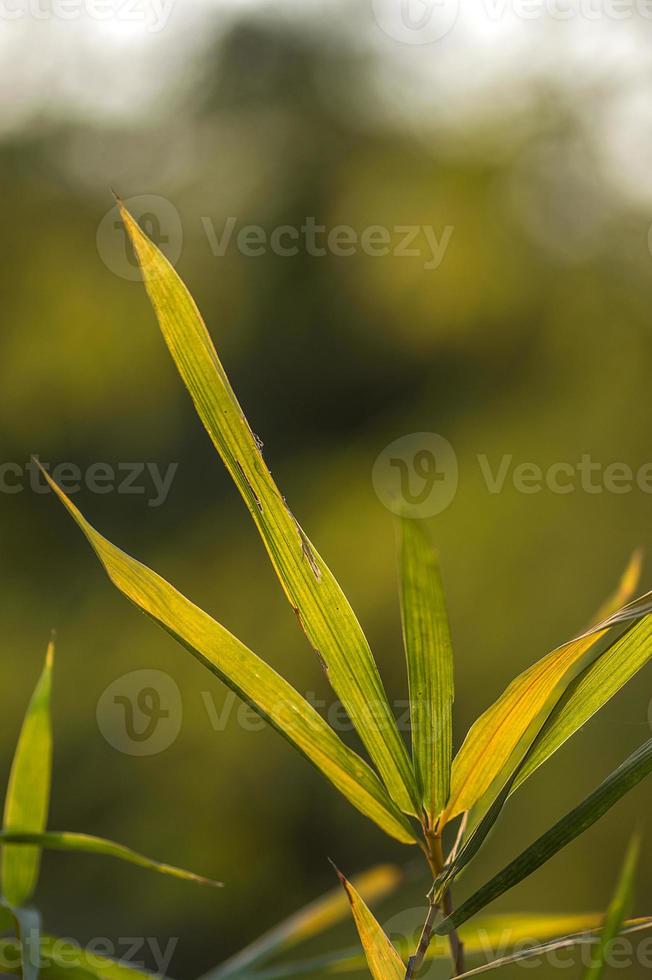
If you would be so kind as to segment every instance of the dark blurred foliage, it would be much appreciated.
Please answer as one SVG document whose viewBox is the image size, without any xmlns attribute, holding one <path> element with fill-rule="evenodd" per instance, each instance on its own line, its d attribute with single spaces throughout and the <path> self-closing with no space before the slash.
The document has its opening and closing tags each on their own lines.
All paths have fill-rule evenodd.
<svg viewBox="0 0 652 980">
<path fill-rule="evenodd" d="M 180 463 L 166 506 L 151 508 L 143 496 L 80 492 L 75 499 L 95 524 L 120 545 L 158 570 L 306 691 L 329 698 L 319 666 L 298 631 L 250 522 L 197 420 L 161 341 L 141 284 L 113 275 L 93 244 L 113 186 L 124 196 L 156 193 L 172 202 L 182 218 L 185 244 L 177 267 L 196 297 L 273 472 L 297 515 L 334 568 L 366 628 L 392 697 L 405 696 L 395 580 L 392 519 L 373 493 L 372 462 L 387 443 L 405 433 L 436 430 L 452 442 L 460 464 L 460 489 L 451 507 L 429 523 L 443 560 L 457 657 L 457 738 L 514 675 L 585 623 L 614 584 L 635 544 L 649 545 L 649 494 L 615 494 L 487 492 L 475 457 L 486 454 L 495 470 L 503 454 L 542 465 L 582 457 L 639 466 L 649 460 L 650 299 L 649 217 L 596 168 L 580 107 L 543 88 L 530 93 L 527 113 L 506 107 L 453 128 L 425 113 L 418 126 L 386 111 L 374 56 L 326 29 L 293 28 L 263 17 L 237 23 L 188 69 L 188 85 L 150 117 L 114 126 L 45 115 L 6 136 L 0 147 L 4 228 L 0 272 L 5 326 L 0 339 L 3 461 L 109 461 Z M 201 692 L 222 703 L 226 691 L 179 647 L 114 593 L 80 535 L 52 498 L 27 490 L 2 496 L 3 774 L 7 773 L 18 725 L 52 626 L 58 629 L 55 717 L 57 750 L 51 826 L 111 835 L 151 854 L 223 878 L 229 887 L 217 895 L 90 858 L 47 854 L 39 896 L 48 929 L 84 940 L 96 935 L 180 937 L 171 974 L 195 976 L 334 883 L 327 855 L 351 874 L 379 860 L 415 858 L 358 817 L 274 732 L 245 732 L 232 717 L 222 733 L 211 729 Z M 478 884 L 588 791 L 648 734 L 649 669 L 519 792 L 462 891 Z M 200 219 L 210 218 L 218 232 L 230 214 L 243 224 L 300 226 L 308 215 L 326 227 L 411 224 L 455 227 L 441 267 L 424 271 L 422 257 L 244 256 L 232 246 L 222 258 L 212 254 Z M 631 826 L 649 809 L 649 786 L 643 785 L 578 843 L 501 901 L 501 910 L 570 911 L 605 907 Z M 181 735 L 169 750 L 146 759 L 120 754 L 105 742 L 94 719 L 98 697 L 113 679 L 140 666 L 164 669 L 182 687 L 185 711 Z M 419 905 L 425 882 L 417 881 L 384 912 Z M 650 871 L 644 856 L 639 911 L 649 913 Z M 352 942 L 348 925 L 337 941 Z"/>
</svg>

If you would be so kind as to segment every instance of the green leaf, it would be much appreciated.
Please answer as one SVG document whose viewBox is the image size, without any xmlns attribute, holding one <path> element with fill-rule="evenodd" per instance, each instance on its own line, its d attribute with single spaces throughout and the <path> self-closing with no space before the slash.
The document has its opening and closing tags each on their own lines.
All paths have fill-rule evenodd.
<svg viewBox="0 0 652 980">
<path fill-rule="evenodd" d="M 617 693 L 648 661 L 652 655 L 652 617 L 646 617 L 606 650 L 572 682 L 549 716 L 532 751 L 519 772 L 512 788 L 513 792 Z"/>
<path fill-rule="evenodd" d="M 531 874 L 558 852 L 592 825 L 622 797 L 652 771 L 652 738 L 630 756 L 581 803 L 558 822 L 457 909 L 434 928 L 438 935 L 447 934 Z"/>
<path fill-rule="evenodd" d="M 609 948 L 612 942 L 621 931 L 623 924 L 633 905 L 636 872 L 640 854 L 640 837 L 636 834 L 630 842 L 625 858 L 615 893 L 609 906 L 597 950 L 591 963 L 584 975 L 584 980 L 600 980 L 605 968 Z"/>
<path fill-rule="evenodd" d="M 41 848 L 62 851 L 82 852 L 113 857 L 140 867 L 189 881 L 221 888 L 221 883 L 173 866 L 152 860 L 125 846 L 106 839 L 82 833 L 49 831 L 39 833 L 15 831 L 1 831 L 0 836 L 0 843 L 7 841 L 17 845 L 37 845 Z"/>
<path fill-rule="evenodd" d="M 364 760 L 346 746 L 307 700 L 268 665 L 207 614 L 189 601 L 161 577 L 114 546 L 93 528 L 44 471 L 49 482 L 87 537 L 114 585 L 137 606 L 161 625 L 217 676 L 253 707 L 308 759 L 363 813 L 378 824 L 386 833 L 405 843 L 415 843 L 416 839 L 408 822 L 389 797 L 377 776 Z"/>
<path fill-rule="evenodd" d="M 399 556 L 402 624 L 408 671 L 413 756 L 419 790 L 430 825 L 434 825 L 449 796 L 452 749 L 452 711 L 454 696 L 453 655 L 443 587 L 437 558 L 423 530 L 414 520 L 402 519 L 400 523 L 400 539 Z"/>
<path fill-rule="evenodd" d="M 214 970 L 210 971 L 202 980 L 226 980 L 230 978 L 250 976 L 251 968 L 266 961 L 272 956 L 284 953 L 301 943 L 327 930 L 347 916 L 350 910 L 349 902 L 339 885 L 336 889 L 313 902 L 260 937 L 254 942 Z M 354 886 L 366 903 L 378 901 L 394 890 L 403 877 L 401 871 L 394 865 L 379 865 L 353 879 Z"/>
<path fill-rule="evenodd" d="M 574 946 L 594 943 L 599 936 L 599 930 L 592 930 L 562 937 L 540 945 L 529 946 L 465 972 L 457 976 L 454 980 L 463 980 L 498 968 L 515 964 L 534 957 L 540 957 L 563 948 L 570 948 Z M 638 920 L 634 920 L 622 931 L 621 935 L 631 935 L 652 928 L 652 917 Z"/>
<path fill-rule="evenodd" d="M 40 945 L 41 965 L 40 980 L 140 980 L 153 975 L 119 962 L 112 960 L 93 951 L 85 949 L 71 939 L 62 939 L 42 934 Z M 20 946 L 15 940 L 0 940 L 0 972 L 20 976 L 22 972 L 20 960 Z"/>
<path fill-rule="evenodd" d="M 394 800 L 405 813 L 418 813 L 418 799 L 414 774 L 372 654 L 362 630 L 338 583 L 292 514 L 273 479 L 256 440 L 233 391 L 200 314 L 188 290 L 164 256 L 146 236 L 124 208 L 120 210 L 142 270 L 145 284 L 163 335 L 200 418 L 249 509 L 284 590 L 309 641 L 326 669 L 328 680 L 342 702 Z"/>
<path fill-rule="evenodd" d="M 616 642 L 637 621 L 652 612 L 652 592 L 613 613 L 609 618 L 553 651 L 514 680 L 500 698 L 472 726 L 453 764 L 450 797 L 442 818 L 443 824 L 470 809 L 483 798 L 483 807 L 487 809 L 508 778 L 523 760 L 551 712 L 570 684 L 583 670 Z"/>
<path fill-rule="evenodd" d="M 46 827 L 49 805 L 52 759 L 52 739 L 50 707 L 54 645 L 51 640 L 47 650 L 44 668 L 30 701 L 19 736 L 10 774 L 4 809 L 4 825 L 6 829 L 17 828 L 39 832 Z M 40 852 L 37 847 L 25 848 L 3 847 L 2 853 L 1 891 L 8 903 L 17 909 L 29 902 L 37 885 L 40 863 Z"/>
<path fill-rule="evenodd" d="M 336 869 L 339 878 L 348 898 L 355 923 L 364 952 L 367 964 L 374 980 L 405 980 L 406 968 L 398 953 L 360 895 L 347 879 Z"/>
</svg>

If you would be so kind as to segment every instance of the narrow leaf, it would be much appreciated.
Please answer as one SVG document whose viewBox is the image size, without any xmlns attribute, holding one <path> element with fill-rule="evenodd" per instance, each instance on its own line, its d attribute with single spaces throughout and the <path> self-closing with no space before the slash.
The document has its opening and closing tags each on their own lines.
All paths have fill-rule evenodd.
<svg viewBox="0 0 652 980">
<path fill-rule="evenodd" d="M 592 621 L 592 625 L 597 624 L 608 618 L 624 605 L 629 602 L 637 590 L 641 576 L 643 560 L 643 550 L 639 547 L 634 550 L 623 573 L 616 589 L 603 603 Z"/>
<path fill-rule="evenodd" d="M 404 980 L 406 968 L 402 960 L 387 936 L 359 894 L 347 879 L 336 869 L 338 876 L 350 903 L 353 916 L 363 949 L 368 967 L 374 980 Z"/>
<path fill-rule="evenodd" d="M 622 797 L 652 771 L 652 738 L 630 756 L 581 803 L 559 821 L 449 916 L 436 926 L 435 933 L 442 935 L 451 931 L 531 874 L 592 825 Z"/>
<path fill-rule="evenodd" d="M 453 764 L 450 797 L 442 818 L 444 823 L 474 806 L 491 789 L 495 796 L 525 756 L 552 710 L 574 678 L 589 664 L 598 658 L 603 648 L 597 643 L 606 636 L 605 645 L 608 649 L 636 622 L 652 611 L 652 593 L 648 593 L 574 639 L 557 648 L 514 680 L 499 699 L 472 726 Z M 485 807 L 491 804 L 491 793 L 485 801 Z"/>
<path fill-rule="evenodd" d="M 137 606 L 167 630 L 208 668 L 254 708 L 325 775 L 347 798 L 352 804 L 389 834 L 404 843 L 415 843 L 415 837 L 409 823 L 390 799 L 377 776 L 364 760 L 346 746 L 308 701 L 268 665 L 206 613 L 193 604 L 156 573 L 118 549 L 96 531 L 44 471 L 51 485 L 88 539 L 114 585 Z"/>
<path fill-rule="evenodd" d="M 368 642 L 340 586 L 291 513 L 262 457 L 261 451 L 233 391 L 200 314 L 188 290 L 166 258 L 146 236 L 124 208 L 120 210 L 142 269 L 144 281 L 163 335 L 200 418 L 249 509 L 284 590 L 311 645 L 325 665 L 329 681 L 342 702 L 395 802 L 407 813 L 417 813 L 418 802 L 414 775 Z"/>
<path fill-rule="evenodd" d="M 44 668 L 30 701 L 20 733 L 11 769 L 4 808 L 4 828 L 18 828 L 39 832 L 46 827 L 49 805 L 52 759 L 52 739 L 50 707 L 54 645 L 51 640 L 47 650 Z M 3 847 L 2 853 L 1 891 L 8 903 L 18 909 L 29 902 L 37 884 L 40 864 L 40 852 L 37 847 L 25 848 Z"/>
<path fill-rule="evenodd" d="M 538 958 L 552 952 L 565 948 L 594 943 L 599 936 L 599 930 L 581 932 L 550 941 L 546 943 L 525 948 L 482 965 L 458 975 L 454 980 L 463 980 L 498 968 L 515 964 L 534 957 Z M 652 917 L 633 921 L 622 931 L 621 935 L 629 935 L 652 929 Z"/>
<path fill-rule="evenodd" d="M 636 834 L 630 842 L 625 858 L 615 893 L 609 906 L 596 953 L 584 975 L 584 980 L 600 980 L 605 967 L 610 945 L 621 931 L 623 924 L 633 905 L 635 880 L 640 852 L 640 838 Z"/>
<path fill-rule="evenodd" d="M 260 937 L 253 943 L 207 974 L 201 980 L 220 980 L 248 975 L 251 968 L 265 962 L 272 956 L 284 953 L 310 938 L 327 930 L 347 916 L 350 910 L 349 901 L 340 886 L 313 902 Z M 379 900 L 394 890 L 403 877 L 401 871 L 394 865 L 380 865 L 353 879 L 354 886 L 366 903 L 371 903 Z"/>
<path fill-rule="evenodd" d="M 408 671 L 413 757 L 420 794 L 431 827 L 444 807 L 449 795 L 452 748 L 452 710 L 454 695 L 453 655 L 443 587 L 437 558 L 424 532 L 417 522 L 406 518 L 401 520 L 399 557 L 402 624 Z"/>
<path fill-rule="evenodd" d="M 7 841 L 20 846 L 37 844 L 40 848 L 62 851 L 82 852 L 113 857 L 143 868 L 189 881 L 221 888 L 223 884 L 213 880 L 173 866 L 152 860 L 125 846 L 106 839 L 81 833 L 48 831 L 40 833 L 13 831 L 1 831 L 0 836 L 0 843 Z"/>
<path fill-rule="evenodd" d="M 512 791 L 516 790 L 523 782 L 596 713 L 647 663 L 652 655 L 652 617 L 647 616 L 608 648 L 571 683 L 549 716 L 533 749 L 517 775 Z"/>
</svg>

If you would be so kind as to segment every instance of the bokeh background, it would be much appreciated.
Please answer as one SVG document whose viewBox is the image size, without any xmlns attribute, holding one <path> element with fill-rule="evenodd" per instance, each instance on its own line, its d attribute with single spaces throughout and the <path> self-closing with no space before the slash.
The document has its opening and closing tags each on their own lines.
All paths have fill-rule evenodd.
<svg viewBox="0 0 652 980">
<path fill-rule="evenodd" d="M 406 688 L 398 615 L 392 516 L 374 492 L 373 461 L 392 440 L 414 432 L 438 432 L 452 443 L 459 465 L 459 489 L 450 507 L 427 521 L 442 557 L 456 651 L 456 739 L 519 671 L 582 627 L 615 584 L 634 546 L 651 549 L 649 492 L 518 493 L 509 477 L 501 493 L 489 493 L 476 457 L 549 466 L 557 461 L 649 464 L 652 277 L 649 231 L 652 214 L 652 25 L 642 15 L 524 19 L 462 7 L 453 29 L 431 44 L 408 44 L 383 30 L 370 3 L 203 3 L 176 0 L 161 31 L 121 16 L 61 18 L 45 4 L 0 21 L 0 171 L 2 179 L 1 461 L 25 465 L 33 452 L 49 464 L 145 461 L 179 466 L 165 504 L 152 508 L 148 495 L 80 492 L 73 498 L 111 539 L 163 574 L 305 691 L 331 702 L 322 672 L 285 601 L 247 514 L 198 422 L 159 335 L 141 283 L 116 272 L 95 239 L 115 188 L 124 197 L 156 194 L 171 203 L 184 235 L 176 265 L 201 307 L 230 376 L 289 503 L 335 571 L 367 631 L 390 695 L 401 700 Z M 184 651 L 112 590 L 82 537 L 52 497 L 25 484 L 20 492 L 0 494 L 2 667 L 0 773 L 7 775 L 18 729 L 52 626 L 58 633 L 55 703 L 56 765 L 50 826 L 109 835 L 159 857 L 222 878 L 228 886 L 216 894 L 85 856 L 46 855 L 38 898 L 49 930 L 85 941 L 96 936 L 178 938 L 170 975 L 195 977 L 334 884 L 328 856 L 350 874 L 379 861 L 409 862 L 415 855 L 383 838 L 273 732 L 243 729 L 233 710 L 220 732 L 211 723 L 206 700 L 220 713 L 227 691 Z M 648 668 L 518 793 L 459 894 L 479 884 L 576 802 L 650 734 Z M 245 256 L 232 245 L 222 257 L 212 253 L 205 224 L 220 230 L 230 215 L 241 224 L 300 226 L 308 215 L 328 227 L 415 224 L 454 228 L 440 267 L 425 270 L 423 256 Z M 495 911 L 582 911 L 606 906 L 631 827 L 649 812 L 650 790 L 644 783 L 590 832 L 496 904 Z M 179 737 L 164 752 L 141 758 L 119 752 L 103 737 L 95 717 L 107 685 L 134 669 L 161 669 L 179 685 L 184 711 Z M 420 904 L 426 881 L 418 878 L 379 911 L 385 919 Z M 638 910 L 651 912 L 650 839 L 643 852 Z M 354 942 L 349 924 L 314 949 Z"/>
</svg>

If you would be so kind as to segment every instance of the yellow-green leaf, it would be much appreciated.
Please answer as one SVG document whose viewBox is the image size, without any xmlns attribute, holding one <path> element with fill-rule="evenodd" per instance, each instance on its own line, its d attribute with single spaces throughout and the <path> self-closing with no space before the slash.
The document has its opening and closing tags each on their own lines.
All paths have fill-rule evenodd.
<svg viewBox="0 0 652 980">
<path fill-rule="evenodd" d="M 546 721 L 537 740 L 519 772 L 512 788 L 512 793 L 566 741 L 574 734 L 626 684 L 648 661 L 652 655 L 652 617 L 648 616 L 638 623 L 587 667 L 568 687 Z"/>
<path fill-rule="evenodd" d="M 605 967 L 610 945 L 623 928 L 623 924 L 633 905 L 636 872 L 640 854 L 640 838 L 637 834 L 633 836 L 627 850 L 616 889 L 608 909 L 598 945 L 591 962 L 584 975 L 584 980 L 600 980 Z"/>
<path fill-rule="evenodd" d="M 9 778 L 4 810 L 4 829 L 18 828 L 37 832 L 45 829 L 49 806 L 52 759 L 52 739 L 50 707 L 54 645 L 51 640 L 47 650 L 44 668 L 30 701 L 20 733 Z M 2 894 L 9 904 L 18 908 L 29 902 L 37 883 L 40 863 L 40 851 L 38 847 L 20 848 L 5 846 L 2 850 Z"/>
<path fill-rule="evenodd" d="M 597 624 L 607 619 L 619 609 L 629 602 L 636 591 L 640 580 L 643 561 L 643 552 L 642 548 L 636 548 L 632 554 L 615 591 L 605 600 L 594 617 L 591 625 Z"/>
<path fill-rule="evenodd" d="M 652 592 L 615 612 L 608 618 L 579 636 L 557 648 L 514 680 L 499 699 L 472 726 L 453 764 L 450 797 L 442 818 L 444 823 L 474 806 L 490 788 L 500 790 L 500 780 L 506 781 L 509 771 L 513 771 L 523 759 L 553 708 L 575 677 L 601 654 L 602 648 L 597 642 L 609 634 L 605 644 L 609 649 L 622 633 L 621 627 L 629 628 L 633 622 L 650 613 L 652 606 Z"/>
<path fill-rule="evenodd" d="M 449 796 L 452 749 L 452 711 L 454 695 L 453 657 L 449 625 L 441 576 L 437 557 L 423 530 L 416 521 L 405 518 L 400 523 L 399 563 L 402 624 L 408 671 L 413 757 L 420 794 L 429 823 L 433 825 L 444 807 Z"/>
<path fill-rule="evenodd" d="M 290 511 L 265 462 L 260 449 L 234 393 L 199 312 L 187 288 L 167 260 L 123 207 L 122 216 L 143 272 L 143 278 L 165 340 L 202 421 L 250 511 L 285 592 L 312 647 L 326 666 L 328 679 L 346 709 L 393 799 L 405 813 L 418 813 L 416 785 L 410 762 L 367 640 L 340 586 Z"/>
<path fill-rule="evenodd" d="M 26 850 L 32 845 L 51 850 L 81 852 L 113 857 L 140 867 L 185 880 L 221 888 L 221 883 L 173 866 L 152 860 L 125 846 L 109 840 L 91 835 L 71 832 L 46 831 L 41 833 L 2 830 L 0 834 L 0 843 L 10 842 L 18 849 Z"/>
<path fill-rule="evenodd" d="M 271 957 L 285 953 L 299 944 L 329 929 L 349 914 L 349 901 L 340 886 L 310 904 L 257 939 L 250 945 L 204 976 L 201 980 L 222 980 L 250 975 L 251 969 L 266 961 Z M 403 877 L 399 868 L 393 865 L 379 865 L 353 879 L 354 886 L 366 903 L 372 903 L 381 899 L 394 890 Z"/>
<path fill-rule="evenodd" d="M 391 800 L 371 767 L 353 751 L 347 747 L 306 699 L 268 665 L 206 613 L 192 603 L 157 574 L 113 545 L 93 528 L 75 506 L 45 473 L 51 485 L 88 539 L 114 585 L 129 599 L 170 633 L 208 668 L 254 708 L 306 757 L 362 812 L 389 834 L 404 843 L 415 843 L 415 836 L 407 820 Z"/>
<path fill-rule="evenodd" d="M 337 870 L 338 875 L 350 903 L 353 916 L 363 949 L 368 967 L 374 980 L 405 980 L 406 968 L 398 953 L 360 895 L 347 879 Z"/>
</svg>

